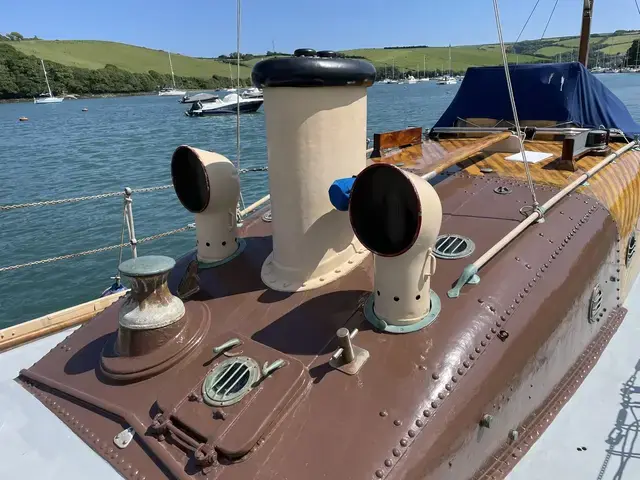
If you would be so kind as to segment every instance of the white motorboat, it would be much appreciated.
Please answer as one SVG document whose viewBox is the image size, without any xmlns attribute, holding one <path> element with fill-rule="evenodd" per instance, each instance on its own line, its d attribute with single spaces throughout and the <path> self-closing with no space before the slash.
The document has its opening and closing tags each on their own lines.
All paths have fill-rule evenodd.
<svg viewBox="0 0 640 480">
<path fill-rule="evenodd" d="M 57 97 L 53 96 L 48 79 L 46 70 L 44 64 L 43 59 L 41 59 L 41 64 L 43 69 L 46 85 L 47 85 L 48 93 L 41 94 L 39 98 L 34 98 L 34 104 L 42 104 L 61 103 L 64 99 L 64 97 Z"/>
<path fill-rule="evenodd" d="M 177 89 L 175 79 L 174 73 L 172 65 L 171 56 L 170 52 L 168 52 L 171 72 L 172 81 L 173 87 L 168 87 L 162 88 L 158 93 L 159 96 L 179 96 L 184 97 L 187 93 L 187 91 Z"/>
<path fill-rule="evenodd" d="M 238 111 L 238 103 L 240 113 L 254 113 L 261 107 L 264 101 L 263 97 L 249 98 L 245 98 L 234 93 L 226 95 L 222 100 L 218 98 L 210 102 L 195 102 L 190 109 L 184 113 L 188 116 L 202 116 L 211 115 L 234 114 Z"/>
<path fill-rule="evenodd" d="M 411 75 L 409 75 L 403 83 L 410 84 L 415 84 L 419 81 L 416 78 Z"/>
<path fill-rule="evenodd" d="M 423 77 L 418 79 L 419 82 L 429 82 L 430 80 L 430 78 L 428 77 Z"/>
<path fill-rule="evenodd" d="M 244 98 L 262 98 L 263 96 L 263 92 L 260 88 L 252 87 L 245 90 L 240 95 Z"/>
<path fill-rule="evenodd" d="M 458 83 L 455 77 L 449 76 L 444 76 L 436 83 L 439 85 L 454 85 Z"/>
<path fill-rule="evenodd" d="M 220 98 L 216 95 L 211 93 L 207 93 L 203 92 L 204 93 L 198 93 L 191 95 L 184 95 L 179 102 L 185 104 L 191 104 L 195 103 L 199 101 L 204 102 L 214 101 L 214 100 Z"/>
</svg>

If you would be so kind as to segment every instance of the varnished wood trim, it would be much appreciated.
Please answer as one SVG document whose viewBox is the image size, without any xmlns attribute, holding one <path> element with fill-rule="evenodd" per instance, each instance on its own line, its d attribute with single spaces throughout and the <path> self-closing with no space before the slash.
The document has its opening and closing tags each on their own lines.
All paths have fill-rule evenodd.
<svg viewBox="0 0 640 480">
<path fill-rule="evenodd" d="M 10 327 L 0 330 L 0 352 L 66 329 L 79 325 L 91 319 L 104 310 L 128 292 L 127 290 L 62 310 Z"/>
</svg>

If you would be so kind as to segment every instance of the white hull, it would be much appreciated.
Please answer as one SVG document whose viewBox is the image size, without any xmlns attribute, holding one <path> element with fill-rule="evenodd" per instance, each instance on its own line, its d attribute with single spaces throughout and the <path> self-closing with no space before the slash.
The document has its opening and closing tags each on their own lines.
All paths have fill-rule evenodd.
<svg viewBox="0 0 640 480">
<path fill-rule="evenodd" d="M 563 479 L 570 480 L 634 480 L 640 478 L 640 446 L 637 441 L 638 433 L 638 417 L 640 405 L 640 386 L 638 352 L 640 340 L 640 281 L 636 281 L 625 302 L 625 307 L 629 310 L 624 320 L 592 370 L 574 395 L 565 405 L 547 429 L 508 476 L 507 480 Z"/>
<path fill-rule="evenodd" d="M 34 98 L 34 104 L 45 104 L 60 103 L 65 99 L 62 97 L 43 97 L 41 98 Z"/>
<path fill-rule="evenodd" d="M 456 79 L 454 78 L 445 78 L 447 79 L 443 79 L 437 82 L 438 85 L 454 85 L 458 83 Z"/>
<path fill-rule="evenodd" d="M 185 91 L 174 89 L 168 89 L 166 90 L 162 90 L 157 94 L 160 96 L 184 96 L 188 93 Z"/>
<path fill-rule="evenodd" d="M 186 115 L 191 116 L 219 115 L 224 114 L 236 114 L 238 109 L 238 98 L 236 94 L 228 94 L 222 100 L 218 99 L 212 102 L 198 102 L 192 105 L 191 109 L 185 112 Z M 262 97 L 254 98 L 244 98 L 240 97 L 239 103 L 240 113 L 251 113 L 255 112 L 260 108 L 264 101 Z"/>
</svg>

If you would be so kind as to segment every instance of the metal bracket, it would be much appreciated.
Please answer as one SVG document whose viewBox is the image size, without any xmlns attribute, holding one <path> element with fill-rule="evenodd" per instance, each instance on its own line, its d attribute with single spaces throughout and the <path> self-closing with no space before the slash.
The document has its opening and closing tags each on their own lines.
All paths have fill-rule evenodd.
<svg viewBox="0 0 640 480">
<path fill-rule="evenodd" d="M 263 379 L 267 377 L 277 370 L 285 366 L 286 364 L 285 360 L 279 359 L 270 364 L 266 361 L 264 364 L 261 371 Z"/>
<path fill-rule="evenodd" d="M 449 290 L 447 294 L 449 298 L 455 298 L 459 297 L 462 288 L 466 283 L 473 284 L 478 284 L 480 281 L 479 277 L 477 274 L 478 268 L 473 264 L 469 264 L 463 271 L 461 275 L 457 281 L 455 286 Z"/>
<path fill-rule="evenodd" d="M 129 427 L 119 433 L 114 437 L 113 442 L 118 448 L 123 449 L 129 445 L 133 439 L 135 434 L 133 427 Z"/>
<path fill-rule="evenodd" d="M 351 340 L 358 334 L 358 329 L 354 329 L 350 334 L 349 329 L 342 327 L 336 333 L 340 347 L 332 356 L 329 362 L 330 366 L 348 375 L 354 375 L 358 373 L 361 368 L 368 359 L 370 355 L 368 351 L 362 348 L 352 345 Z"/>
<path fill-rule="evenodd" d="M 237 338 L 233 338 L 220 345 L 213 348 L 213 353 L 217 355 L 236 346 L 241 344 L 241 340 Z"/>
</svg>

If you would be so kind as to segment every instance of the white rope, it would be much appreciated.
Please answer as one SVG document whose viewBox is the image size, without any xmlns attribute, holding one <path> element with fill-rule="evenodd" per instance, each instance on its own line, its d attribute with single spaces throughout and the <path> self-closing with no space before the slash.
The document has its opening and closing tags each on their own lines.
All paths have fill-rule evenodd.
<svg viewBox="0 0 640 480">
<path fill-rule="evenodd" d="M 34 207 L 60 205 L 62 204 L 75 203 L 83 201 L 100 199 L 123 196 L 125 192 L 122 191 L 118 192 L 110 192 L 101 194 L 86 196 L 63 199 L 51 200 L 18 204 L 0 205 L 0 211 L 6 211 Z M 132 193 L 145 193 L 163 190 L 173 188 L 172 184 L 160 186 L 132 189 Z M 238 173 L 242 174 L 254 172 L 261 172 L 268 171 L 268 167 L 266 165 L 261 167 L 254 167 L 238 169 Z"/>
<path fill-rule="evenodd" d="M 101 199 L 105 198 L 121 196 L 125 194 L 122 190 L 121 192 L 111 192 L 102 194 L 64 199 L 35 202 L 21 204 L 5 205 L 0 205 L 0 211 L 4 211 L 31 207 L 56 205 L 79 202 L 89 200 Z M 165 185 L 138 189 L 133 189 L 131 193 L 144 193 L 172 188 L 174 185 Z"/>
<path fill-rule="evenodd" d="M 237 0 L 237 52 L 236 50 L 237 58 L 237 76 L 236 83 L 237 81 L 236 96 L 236 168 L 239 172 L 240 168 L 240 158 L 241 154 L 240 137 L 240 48 L 241 26 L 241 0 Z M 240 188 L 240 206 L 243 210 L 245 207 L 244 201 L 242 193 L 242 188 Z M 241 210 L 238 207 L 237 210 Z"/>
<path fill-rule="evenodd" d="M 556 0 L 553 8 L 550 15 L 543 32 L 541 37 L 541 41 L 544 37 L 544 35 L 545 35 L 549 25 L 554 13 L 559 1 L 560 0 Z"/>
<path fill-rule="evenodd" d="M 50 263 L 62 260 L 80 257 L 103 252 L 109 251 L 128 246 L 130 243 L 120 243 L 120 244 L 103 247 L 86 251 L 49 258 L 31 262 L 4 267 L 0 267 L 0 272 L 15 270 L 26 267 Z M 195 228 L 195 224 L 188 224 L 187 226 L 141 239 L 136 243 L 140 244 L 152 241 L 161 238 L 190 230 Z"/>
<path fill-rule="evenodd" d="M 515 125 L 520 147 L 520 150 L 525 168 L 528 183 L 532 196 L 534 210 L 539 204 L 536 197 L 535 190 L 528 163 L 522 135 L 512 86 L 506 49 L 504 42 L 500 17 L 498 4 L 498 0 L 493 0 L 494 10 L 499 40 L 501 48 L 503 61 L 509 96 Z"/>
</svg>

